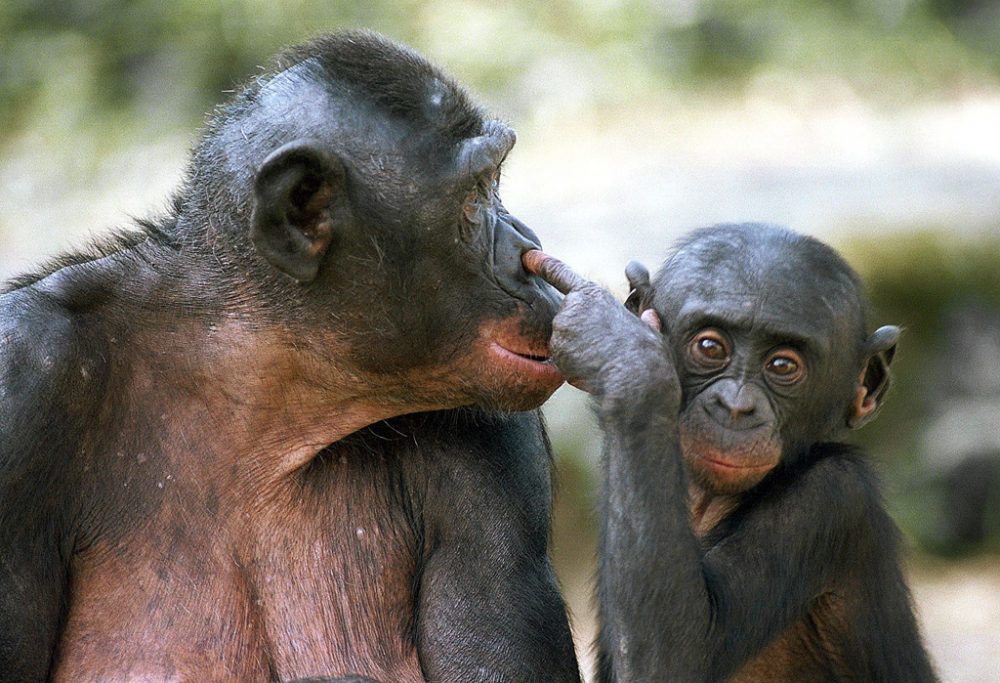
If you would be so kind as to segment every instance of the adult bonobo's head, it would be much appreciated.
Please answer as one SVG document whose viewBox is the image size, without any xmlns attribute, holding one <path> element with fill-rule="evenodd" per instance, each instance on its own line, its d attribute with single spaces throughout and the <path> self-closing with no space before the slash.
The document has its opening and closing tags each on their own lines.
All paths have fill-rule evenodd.
<svg viewBox="0 0 1000 683">
<path fill-rule="evenodd" d="M 680 432 L 684 457 L 697 484 L 720 493 L 738 492 L 754 485 L 782 461 L 787 464 L 802 456 L 812 444 L 836 438 L 843 430 L 860 426 L 875 414 L 889 384 L 888 370 L 900 330 L 888 325 L 867 336 L 864 294 L 857 276 L 838 254 L 826 245 L 783 228 L 760 224 L 720 225 L 698 231 L 682 240 L 650 285 L 641 267 L 630 265 L 630 278 L 635 288 L 627 304 L 634 310 L 654 308 L 674 353 L 683 392 Z"/>
<path fill-rule="evenodd" d="M 268 321 L 288 330 L 296 349 L 335 360 L 339 368 L 368 386 L 383 384 L 386 398 L 413 407 L 446 407 L 475 403 L 518 410 L 538 406 L 562 381 L 546 358 L 551 319 L 559 302 L 555 290 L 522 268 L 520 254 L 539 245 L 534 233 L 506 211 L 498 195 L 500 168 L 516 137 L 503 123 L 485 117 L 455 82 L 409 50 L 370 33 L 350 32 L 325 36 L 279 56 L 274 68 L 256 79 L 215 114 L 193 159 L 179 218 L 205 226 L 219 262 L 254 301 L 262 301 Z"/>
</svg>

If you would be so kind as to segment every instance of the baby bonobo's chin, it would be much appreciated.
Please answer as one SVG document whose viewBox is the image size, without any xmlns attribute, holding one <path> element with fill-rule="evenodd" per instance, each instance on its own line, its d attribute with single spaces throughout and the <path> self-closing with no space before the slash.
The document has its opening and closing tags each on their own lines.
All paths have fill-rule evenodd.
<svg viewBox="0 0 1000 683">
<path fill-rule="evenodd" d="M 782 450 L 781 442 L 767 425 L 753 429 L 741 431 L 712 429 L 708 431 L 700 421 L 685 414 L 682 418 L 679 431 L 682 454 L 692 480 L 706 491 L 721 494 L 734 494 L 743 492 L 758 484 L 779 462 Z"/>
</svg>

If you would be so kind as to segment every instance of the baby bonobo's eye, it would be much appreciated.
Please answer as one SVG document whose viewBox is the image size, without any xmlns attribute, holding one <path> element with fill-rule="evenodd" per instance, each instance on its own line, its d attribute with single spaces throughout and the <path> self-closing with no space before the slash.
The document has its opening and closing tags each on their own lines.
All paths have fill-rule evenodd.
<svg viewBox="0 0 1000 683">
<path fill-rule="evenodd" d="M 709 369 L 718 369 L 723 367 L 729 362 L 730 354 L 729 344 L 720 331 L 709 328 L 697 333 L 689 343 L 688 352 L 692 360 L 699 365 Z"/>
<path fill-rule="evenodd" d="M 799 353 L 792 349 L 781 349 L 770 354 L 765 363 L 765 369 L 769 378 L 776 383 L 787 385 L 795 384 L 801 381 L 805 377 L 806 371 L 805 361 Z"/>
</svg>

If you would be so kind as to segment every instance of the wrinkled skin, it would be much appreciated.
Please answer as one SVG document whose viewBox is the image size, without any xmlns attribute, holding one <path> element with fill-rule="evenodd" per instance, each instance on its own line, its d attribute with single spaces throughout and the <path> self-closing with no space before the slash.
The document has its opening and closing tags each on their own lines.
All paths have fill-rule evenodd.
<svg viewBox="0 0 1000 683">
<path fill-rule="evenodd" d="M 855 274 L 829 247 L 778 227 L 751 224 L 716 226 L 684 239 L 652 283 L 644 267 L 631 263 L 626 273 L 633 290 L 626 307 L 552 257 L 534 251 L 525 254 L 525 264 L 567 295 L 553 323 L 552 357 L 569 382 L 593 394 L 604 439 L 604 482 L 598 589 L 600 623 L 598 680 L 604 683 L 692 682 L 933 681 L 935 677 L 922 646 L 899 563 L 898 532 L 883 508 L 871 471 L 855 450 L 835 440 L 875 415 L 885 391 L 898 329 L 888 325 L 865 337 L 862 299 Z"/>
</svg>

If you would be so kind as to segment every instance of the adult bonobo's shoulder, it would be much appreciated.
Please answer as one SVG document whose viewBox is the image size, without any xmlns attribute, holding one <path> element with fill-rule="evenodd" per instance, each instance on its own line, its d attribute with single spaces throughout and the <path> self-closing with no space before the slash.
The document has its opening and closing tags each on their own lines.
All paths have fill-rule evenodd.
<svg viewBox="0 0 1000 683">
<path fill-rule="evenodd" d="M 72 314 L 57 303 L 29 292 L 22 288 L 0 295 L 0 394 L 4 415 L 9 418 L 15 409 L 20 408 L 32 413 L 37 412 L 37 406 L 58 396 L 60 383 L 68 374 L 68 369 L 78 358 L 78 340 Z M 6 420 L 1 423 L 5 431 L 19 425 Z"/>
<path fill-rule="evenodd" d="M 123 257 L 107 256 L 96 250 L 53 263 L 43 270 L 11 281 L 0 295 L 0 396 L 4 399 L 3 410 L 9 419 L 0 426 L 10 436 L 14 429 L 51 428 L 54 434 L 82 428 L 87 421 L 83 416 L 97 407 L 106 388 L 113 351 L 115 323 L 125 330 L 114 310 L 124 294 L 122 283 L 129 280 L 136 266 Z M 20 435 L 12 438 L 24 458 L 35 451 L 36 440 Z"/>
</svg>

